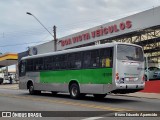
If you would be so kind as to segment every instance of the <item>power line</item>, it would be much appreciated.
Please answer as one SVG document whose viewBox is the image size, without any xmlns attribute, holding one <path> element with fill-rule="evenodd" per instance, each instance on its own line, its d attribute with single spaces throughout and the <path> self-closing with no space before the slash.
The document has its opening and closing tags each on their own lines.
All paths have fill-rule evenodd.
<svg viewBox="0 0 160 120">
<path fill-rule="evenodd" d="M 33 29 L 29 31 L 24 32 L 26 31 L 21 32 L 24 34 L 16 34 L 16 35 L 12 33 L 16 33 L 17 32 L 13 32 L 3 33 L 2 38 L 7 37 L 7 38 L 12 37 L 13 38 L 19 36 L 29 36 L 38 35 L 43 32 L 45 31 L 41 29 Z M 87 27 L 87 24 L 95 24 L 90 22 L 93 21 L 91 22 L 96 21 L 100 19 L 99 17 L 98 19 L 94 19 L 90 20 L 92 19 L 88 20 L 84 20 L 80 22 L 77 24 L 77 21 L 76 23 L 68 24 L 58 27 L 58 31 L 62 31 L 71 29 L 78 26 L 80 27 L 82 24 L 83 26 L 84 27 L 84 23 L 88 23 L 86 24 L 85 24 Z M 14 46 L 27 44 L 36 43 L 42 42 L 40 41 L 36 42 L 34 42 L 24 43 L 14 44 L 10 45 L 12 44 L 6 45 L 1 45 L 0 47 L 3 47 Z M 48 29 L 50 29 L 53 27 L 48 27 Z M 128 13 L 126 14 L 122 14 L 124 15 L 128 15 Z M 117 17 L 116 15 L 115 19 Z M 113 19 L 113 18 L 114 17 L 110 18 Z M 18 31 L 17 31 L 18 33 L 20 32 Z M 12 35 L 10 36 L 7 35 Z M 104 18 L 103 16 L 102 18 Z"/>
<path fill-rule="evenodd" d="M 3 47 L 16 46 L 29 44 L 36 43 L 49 42 L 49 41 L 44 40 L 42 41 L 32 42 L 24 43 L 12 44 L 5 45 L 1 45 L 0 47 Z"/>
<path fill-rule="evenodd" d="M 24 43 L 10 44 L 5 45 L 1 45 L 0 47 L 5 47 L 14 46 L 23 45 L 35 43 L 48 42 L 52 40 L 45 41 L 47 40 L 43 40 L 43 41 L 32 42 Z M 139 28 L 135 29 L 132 29 L 132 31 L 136 31 L 145 29 L 147 28 Z M 112 33 L 112 35 L 118 35 L 120 33 Z M 48 37 L 48 36 L 47 35 L 47 37 Z"/>
<path fill-rule="evenodd" d="M 84 23 L 91 24 L 90 22 L 94 22 L 98 21 L 102 18 L 106 18 L 103 16 L 102 17 L 96 16 L 96 18 L 87 20 L 84 20 L 78 21 L 74 23 L 62 25 L 62 28 L 60 25 L 58 28 L 59 31 L 61 31 L 65 29 L 68 29 L 69 26 L 70 29 L 74 27 L 83 25 L 84 27 Z M 39 29 L 31 28 L 31 30 L 27 30 L 23 32 L 25 32 L 25 34 L 29 33 L 29 35 L 34 33 L 35 34 L 36 33 L 40 33 L 38 32 L 42 33 L 40 32 L 45 30 Z M 14 34 L 19 33 L 23 30 L 15 32 L 10 32 L 4 33 L 7 35 L 13 34 L 16 33 Z M 114 16 L 110 17 L 110 19 L 117 18 L 118 16 L 122 16 L 127 15 L 125 14 L 120 14 L 122 15 Z M 52 29 L 52 27 L 47 27 L 47 29 Z M 128 12 L 127 14 L 128 15 Z"/>
<path fill-rule="evenodd" d="M 110 16 L 103 17 L 105 16 L 99 17 L 100 15 L 93 16 L 96 18 L 92 19 L 84 19 L 76 22 L 74 23 L 61 25 L 63 26 L 62 30 L 63 29 L 65 28 L 63 27 L 71 27 L 69 26 L 77 25 L 77 23 L 83 23 L 87 22 L 96 21 L 100 19 L 101 18 L 105 18 L 109 17 L 110 19 L 117 18 L 118 18 L 118 19 L 127 15 L 133 14 L 133 12 L 136 13 L 140 11 L 146 10 L 152 8 L 153 8 L 153 6 L 151 7 L 146 7 L 134 10 L 131 10 L 127 13 L 114 16 L 112 16 L 108 17 Z M 40 29 L 33 28 L 32 27 L 31 30 L 28 30 L 32 32 L 32 31 L 36 31 Z M 52 27 L 47 27 L 49 30 L 51 28 L 52 30 Z M 156 7 L 159 5 L 155 6 Z M 19 32 L 21 31 L 16 31 Z M 59 26 L 58 28 L 60 28 Z"/>
</svg>

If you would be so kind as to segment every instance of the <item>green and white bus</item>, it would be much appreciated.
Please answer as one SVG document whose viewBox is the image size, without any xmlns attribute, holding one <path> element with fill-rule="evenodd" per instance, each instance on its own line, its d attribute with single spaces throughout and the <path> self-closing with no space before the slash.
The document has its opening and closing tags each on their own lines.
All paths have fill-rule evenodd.
<svg viewBox="0 0 160 120">
<path fill-rule="evenodd" d="M 101 98 L 105 97 L 108 93 L 121 93 L 119 94 L 127 93 L 136 92 L 143 89 L 145 84 L 144 77 L 144 54 L 141 46 L 125 43 L 120 43 L 115 42 L 111 43 L 103 44 L 92 46 L 72 49 L 42 54 L 31 56 L 26 57 L 22 58 L 19 64 L 19 89 L 29 89 L 29 94 L 36 94 L 42 91 L 50 91 L 54 94 L 61 92 L 69 92 L 72 98 L 78 98 L 81 96 L 88 94 L 92 94 L 96 97 Z"/>
</svg>

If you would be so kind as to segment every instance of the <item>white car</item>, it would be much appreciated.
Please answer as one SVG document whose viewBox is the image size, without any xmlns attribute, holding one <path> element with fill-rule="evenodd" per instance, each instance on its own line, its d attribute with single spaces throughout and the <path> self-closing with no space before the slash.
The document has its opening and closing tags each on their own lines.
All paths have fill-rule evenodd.
<svg viewBox="0 0 160 120">
<path fill-rule="evenodd" d="M 158 80 L 160 80 L 160 69 L 154 73 L 154 78 Z"/>
<path fill-rule="evenodd" d="M 160 70 L 158 67 L 149 67 L 147 71 L 147 69 L 145 69 L 145 79 L 147 82 L 148 78 L 150 80 L 155 79 L 155 73 Z M 148 75 L 147 73 L 148 71 Z"/>
</svg>

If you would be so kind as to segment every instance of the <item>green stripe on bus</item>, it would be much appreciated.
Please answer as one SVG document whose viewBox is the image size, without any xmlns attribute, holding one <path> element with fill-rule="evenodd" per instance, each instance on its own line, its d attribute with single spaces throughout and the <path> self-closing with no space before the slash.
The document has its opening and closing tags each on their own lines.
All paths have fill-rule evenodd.
<svg viewBox="0 0 160 120">
<path fill-rule="evenodd" d="M 40 72 L 40 82 L 43 83 L 68 83 L 72 80 L 75 80 L 81 84 L 112 84 L 112 68 L 101 68 L 97 69 L 89 69 L 73 70 L 56 71 L 46 71 Z"/>
</svg>

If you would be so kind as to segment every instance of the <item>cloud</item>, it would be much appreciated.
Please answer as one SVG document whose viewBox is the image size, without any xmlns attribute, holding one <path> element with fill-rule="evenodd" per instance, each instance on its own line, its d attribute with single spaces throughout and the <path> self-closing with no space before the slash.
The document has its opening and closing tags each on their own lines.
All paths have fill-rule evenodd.
<svg viewBox="0 0 160 120">
<path fill-rule="evenodd" d="M 57 27 L 57 34 L 58 38 L 86 29 L 120 18 L 140 11 L 148 9 L 156 5 L 160 5 L 160 1 L 156 0 L 128 0 L 62 0 L 26 0 L 1 0 L 0 3 L 0 36 L 1 46 L 9 44 L 26 43 L 30 43 L 32 44 L 27 44 L 16 46 L 12 46 L 0 47 L 1 52 L 11 52 L 9 51 L 17 52 L 21 52 L 25 50 L 30 45 L 35 45 L 32 43 L 40 41 L 52 39 L 50 35 L 46 31 L 32 16 L 26 15 L 26 12 L 30 12 L 36 16 L 49 30 L 51 33 L 53 30 L 52 28 L 55 24 Z"/>
</svg>

